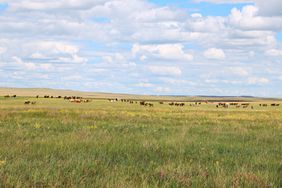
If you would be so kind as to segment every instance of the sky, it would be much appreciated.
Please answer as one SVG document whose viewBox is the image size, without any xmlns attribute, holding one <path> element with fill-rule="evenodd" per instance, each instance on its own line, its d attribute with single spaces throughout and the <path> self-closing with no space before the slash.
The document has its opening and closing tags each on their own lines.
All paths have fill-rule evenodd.
<svg viewBox="0 0 282 188">
<path fill-rule="evenodd" d="M 128 0 L 0 0 L 0 87 L 41 88 L 68 89 L 86 91 L 160 95 L 202 95 L 241 96 L 282 97 L 282 0 Z"/>
</svg>

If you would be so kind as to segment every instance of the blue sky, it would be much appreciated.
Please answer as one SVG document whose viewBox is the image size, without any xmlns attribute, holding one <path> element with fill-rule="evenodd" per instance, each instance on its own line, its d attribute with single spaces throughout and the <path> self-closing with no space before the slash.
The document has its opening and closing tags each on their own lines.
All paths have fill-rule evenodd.
<svg viewBox="0 0 282 188">
<path fill-rule="evenodd" d="M 240 9 L 247 5 L 252 5 L 255 3 L 248 3 L 250 2 L 242 3 L 235 3 L 237 4 L 232 3 L 228 3 L 216 4 L 208 2 L 195 2 L 191 0 L 185 0 L 187 1 L 179 0 L 173 0 L 175 1 L 169 0 L 151 0 L 151 2 L 161 6 L 169 6 L 176 7 L 184 9 L 188 12 L 192 13 L 193 12 L 200 13 L 204 16 L 228 16 L 233 8 L 237 8 Z"/>
<path fill-rule="evenodd" d="M 8 4 L 6 3 L 0 3 L 0 13 L 8 8 Z"/>
<path fill-rule="evenodd" d="M 282 33 L 280 32 L 276 34 L 276 39 L 280 42 L 282 42 Z"/>
<path fill-rule="evenodd" d="M 282 1 L 276 0 L 265 1 L 261 0 L 126 0 L 52 0 L 48 1 L 40 0 L 1 0 L 0 5 L 0 87 L 36 87 L 70 89 L 87 91 L 165 95 L 248 95 L 270 97 L 282 97 L 282 60 L 282 14 L 281 9 Z"/>
</svg>

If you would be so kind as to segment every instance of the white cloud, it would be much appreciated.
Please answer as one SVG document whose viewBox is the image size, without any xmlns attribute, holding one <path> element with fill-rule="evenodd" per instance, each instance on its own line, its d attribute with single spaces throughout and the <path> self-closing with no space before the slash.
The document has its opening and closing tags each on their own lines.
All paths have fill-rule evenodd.
<svg viewBox="0 0 282 188">
<path fill-rule="evenodd" d="M 262 0 L 256 0 L 257 5 L 260 9 L 260 14 L 268 16 L 282 16 L 282 8 L 281 10 L 282 5 L 282 1 L 280 0 L 266 0 L 268 1 Z"/>
<path fill-rule="evenodd" d="M 259 14 L 259 10 L 260 9 L 255 6 L 249 5 L 243 7 L 241 11 L 236 8 L 232 9 L 229 17 L 229 21 L 232 26 L 235 27 L 243 29 L 252 30 L 259 30 L 257 29 L 264 30 L 271 30 L 273 29 L 278 30 L 282 30 L 282 18 L 280 17 L 264 17 L 257 15 Z"/>
<path fill-rule="evenodd" d="M 65 54 L 69 54 L 73 55 L 79 52 L 79 47 L 74 45 L 68 44 L 64 42 L 52 41 L 39 41 L 35 42 L 32 42 L 25 45 L 25 47 L 30 48 L 37 49 L 37 53 L 42 52 L 46 53 L 61 54 L 59 53 Z"/>
<path fill-rule="evenodd" d="M 191 14 L 191 17 L 194 18 L 202 18 L 203 17 L 202 14 L 198 13 L 195 13 Z"/>
<path fill-rule="evenodd" d="M 79 56 L 75 54 L 75 55 L 70 56 L 72 57 L 60 57 L 58 58 L 58 62 L 65 63 L 83 63 L 87 62 L 87 59 Z"/>
<path fill-rule="evenodd" d="M 249 77 L 247 81 L 248 83 L 253 85 L 254 83 L 254 85 L 259 84 L 267 84 L 271 81 L 269 79 L 262 77 L 250 77 L 250 79 Z"/>
<path fill-rule="evenodd" d="M 154 74 L 158 75 L 169 76 L 180 76 L 182 73 L 181 69 L 179 67 L 171 66 L 150 66 L 149 65 L 148 70 Z"/>
<path fill-rule="evenodd" d="M 29 62 L 25 62 L 21 59 L 17 57 L 13 57 L 14 60 L 17 65 L 21 66 L 25 69 L 30 70 L 36 70 L 37 68 L 37 66 L 33 63 Z"/>
<path fill-rule="evenodd" d="M 166 87 L 157 87 L 154 91 L 157 93 L 163 93 L 161 94 L 165 93 L 169 93 L 171 91 L 170 88 Z"/>
<path fill-rule="evenodd" d="M 139 83 L 134 86 L 145 88 L 149 88 L 154 87 L 154 84 L 148 83 Z"/>
<path fill-rule="evenodd" d="M 100 66 L 106 67 L 112 69 L 116 68 L 125 69 L 134 68 L 137 66 L 135 62 L 131 59 L 130 58 L 130 52 L 117 53 L 113 53 L 107 52 L 109 53 L 98 53 L 97 55 L 102 57 L 102 61 L 100 62 Z"/>
<path fill-rule="evenodd" d="M 248 3 L 256 1 L 254 0 L 193 0 L 196 2 L 209 2 L 211 3 L 222 4 L 222 3 L 227 4 L 225 3 L 229 4 L 244 3 Z"/>
<path fill-rule="evenodd" d="M 135 44 L 134 46 L 133 44 L 132 52 L 133 56 L 140 56 L 141 60 L 144 60 L 148 58 L 148 57 L 157 58 L 165 60 L 188 61 L 190 61 L 194 58 L 193 57 L 191 54 L 184 52 L 183 47 L 184 49 L 184 46 L 180 44 L 171 44 L 151 45 L 143 45 Z"/>
<path fill-rule="evenodd" d="M 134 19 L 139 22 L 158 22 L 163 21 L 167 23 L 169 23 L 169 21 L 173 21 L 171 23 L 176 20 L 180 17 L 182 17 L 182 16 L 181 12 L 173 11 L 170 8 L 166 7 L 162 7 L 160 8 L 156 8 L 146 9 L 140 12 L 141 13 L 134 14 Z"/>
<path fill-rule="evenodd" d="M 24 63 L 25 68 L 29 70 L 36 70 L 37 67 L 36 66 L 34 63 Z"/>
<path fill-rule="evenodd" d="M 259 9 L 260 14 L 268 16 L 280 16 L 282 15 L 282 11 L 281 9 L 282 5 L 282 1 L 280 0 L 267 0 L 269 1 L 263 0 L 193 0 L 196 2 L 207 2 L 219 4 L 223 4 L 221 3 L 227 4 L 246 3 L 255 3 L 256 5 Z"/>
<path fill-rule="evenodd" d="M 271 49 L 267 51 L 266 54 L 266 55 L 275 57 L 280 56 L 282 56 L 282 50 L 275 49 Z"/>
<path fill-rule="evenodd" d="M 204 56 L 209 59 L 212 59 L 221 60 L 226 58 L 224 51 L 221 49 L 215 48 L 211 48 L 209 49 L 204 52 Z"/>
<path fill-rule="evenodd" d="M 79 1 L 71 0 L 52 1 L 34 0 L 0 0 L 10 5 L 0 13 L 0 46 L 5 49 L 2 53 L 0 63 L 1 69 L 0 79 L 11 78 L 5 85 L 12 83 L 17 86 L 24 85 L 36 86 L 36 82 L 41 85 L 79 89 L 90 89 L 119 92 L 133 92 L 136 86 L 140 89 L 159 86 L 158 90 L 151 92 L 187 92 L 201 92 L 216 91 L 220 94 L 226 92 L 224 88 L 229 84 L 233 84 L 237 91 L 241 91 L 242 86 L 251 85 L 247 91 L 255 92 L 255 85 L 271 86 L 267 85 L 273 77 L 277 78 L 278 73 L 272 74 L 265 72 L 266 67 L 276 70 L 281 70 L 281 43 L 276 38 L 276 33 L 282 31 L 282 23 L 280 13 L 280 1 L 269 0 L 271 1 L 254 0 L 254 4 L 232 10 L 228 16 L 206 16 L 206 11 L 202 9 L 194 11 L 203 13 L 189 13 L 183 8 L 177 8 L 177 6 L 163 6 L 152 3 L 148 0 L 83 0 Z M 76 76 L 72 83 L 64 83 L 56 78 L 64 78 L 68 75 L 73 75 L 74 71 Z M 209 0 L 214 3 L 229 3 L 248 2 L 242 0 Z M 210 59 L 221 60 L 228 58 L 228 64 L 210 64 Z M 182 90 L 194 86 L 194 90 Z M 44 82 L 40 78 L 49 80 Z M 271 91 L 278 90 L 273 87 Z M 99 84 L 94 84 L 99 80 Z"/>
<path fill-rule="evenodd" d="M 175 86 L 177 85 L 181 86 L 186 85 L 187 87 L 187 85 L 191 86 L 195 86 L 197 85 L 197 81 L 192 81 L 180 78 L 163 77 L 162 77 L 158 79 L 163 82 L 166 85 L 171 85 Z"/>
<path fill-rule="evenodd" d="M 190 29 L 195 32 L 198 32 L 207 34 L 221 32 L 226 30 L 226 19 L 223 17 L 213 17 L 211 16 L 207 17 L 203 17 L 199 15 L 196 14 L 191 16 L 191 19 L 188 19 L 186 23 L 187 29 Z"/>
<path fill-rule="evenodd" d="M 209 84 L 214 84 L 219 83 L 219 80 L 215 79 L 207 79 L 203 81 Z"/>
<path fill-rule="evenodd" d="M 26 56 L 30 57 L 36 61 L 42 59 L 48 62 L 50 58 L 52 62 L 67 63 L 85 63 L 89 60 L 88 59 L 79 55 L 80 48 L 78 46 L 64 42 L 56 41 L 36 41 L 28 43 L 22 45 L 25 50 Z"/>
<path fill-rule="evenodd" d="M 208 84 L 219 84 L 221 83 L 226 84 L 230 84 L 239 86 L 247 84 L 248 85 L 265 85 L 271 82 L 270 81 L 270 80 L 266 78 L 262 77 L 257 77 L 253 76 L 255 77 L 250 77 L 245 80 L 237 79 L 239 80 L 231 79 L 225 79 L 227 78 L 221 79 L 207 79 L 204 81 Z"/>
<path fill-rule="evenodd" d="M 44 63 L 42 64 L 40 64 L 39 67 L 44 70 L 51 70 L 53 68 L 52 64 Z"/>
<path fill-rule="evenodd" d="M 244 77 L 249 75 L 248 69 L 247 71 L 245 68 L 241 67 L 231 67 L 227 69 L 229 71 L 227 72 L 235 75 L 242 76 Z"/>
<path fill-rule="evenodd" d="M 0 46 L 0 55 L 1 55 L 6 52 L 6 48 Z"/>
<path fill-rule="evenodd" d="M 37 53 L 30 54 L 32 55 L 30 57 L 34 59 L 42 59 L 47 57 L 42 54 L 37 52 Z"/>
<path fill-rule="evenodd" d="M 3 2 L 9 3 L 10 8 L 14 11 L 24 10 L 43 11 L 58 9 L 62 9 L 62 10 L 66 9 L 70 9 L 85 10 L 90 9 L 94 6 L 104 3 L 107 0 L 94 0 L 96 1 L 88 0 L 82 0 L 78 1 L 74 0 L 66 0 L 54 1 L 34 0 L 25 0 L 21 1 L 17 0 L 13 0 L 7 1 L 8 0 L 3 0 Z"/>
</svg>

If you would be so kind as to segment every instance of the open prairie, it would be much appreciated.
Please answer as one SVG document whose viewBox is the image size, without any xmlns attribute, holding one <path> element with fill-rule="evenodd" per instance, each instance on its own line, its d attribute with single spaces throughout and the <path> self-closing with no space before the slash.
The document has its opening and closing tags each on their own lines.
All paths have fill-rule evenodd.
<svg viewBox="0 0 282 188">
<path fill-rule="evenodd" d="M 253 98 L 248 108 L 231 106 L 227 108 L 220 107 L 216 109 L 216 103 L 202 103 L 196 106 L 194 102 L 185 102 L 185 106 L 171 106 L 165 101 L 163 105 L 155 101 L 151 102 L 154 106 L 141 106 L 139 102 L 131 104 L 127 102 L 110 102 L 106 100 L 92 100 L 87 103 L 72 103 L 68 100 L 60 99 L 29 98 L 25 97 L 8 98 L 0 97 L 0 187 L 278 187 L 282 185 L 282 103 L 269 101 L 257 102 Z M 27 99 L 37 104 L 23 104 Z M 260 106 L 261 103 L 268 104 L 267 108 Z M 281 105 L 272 107 L 270 103 L 276 103 Z"/>
<path fill-rule="evenodd" d="M 282 188 L 282 0 L 0 0 L 0 188 L 43 188 L 47 187 L 64 188 L 177 188 L 188 187 L 203 188 Z"/>
</svg>

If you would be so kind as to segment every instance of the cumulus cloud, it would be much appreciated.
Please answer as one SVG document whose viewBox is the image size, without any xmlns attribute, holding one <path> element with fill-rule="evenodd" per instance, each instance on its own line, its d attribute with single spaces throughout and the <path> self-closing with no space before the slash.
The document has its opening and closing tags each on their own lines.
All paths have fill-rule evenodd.
<svg viewBox="0 0 282 188">
<path fill-rule="evenodd" d="M 6 48 L 0 46 L 0 55 L 6 52 Z"/>
<path fill-rule="evenodd" d="M 209 91 L 224 92 L 222 88 L 232 84 L 239 91 L 243 84 L 254 86 L 258 85 L 268 87 L 268 83 L 273 79 L 280 81 L 277 77 L 278 73 L 272 76 L 265 74 L 265 68 L 278 70 L 282 69 L 280 61 L 281 51 L 281 42 L 276 39 L 277 33 L 282 31 L 280 1 L 271 0 L 266 2 L 261 0 L 195 0 L 194 2 L 204 1 L 214 3 L 249 3 L 241 8 L 233 8 L 228 16 L 206 16 L 205 10 L 200 10 L 196 13 L 188 14 L 185 9 L 167 5 L 163 6 L 146 0 L 83 0 L 79 1 L 67 0 L 56 1 L 30 0 L 0 0 L 0 2 L 9 4 L 6 8 L 0 12 L 0 80 L 9 80 L 9 84 L 19 86 L 23 85 L 32 87 L 44 85 L 51 87 L 64 87 L 72 89 L 113 91 L 118 92 L 132 92 L 136 90 L 142 93 L 146 91 L 154 93 L 195 92 L 199 90 L 205 92 Z M 222 64 L 210 63 L 210 60 L 220 61 L 228 59 L 228 64 Z M 249 92 L 257 92 L 250 88 Z M 75 77 L 69 77 L 75 72 Z M 184 90 L 189 87 L 194 89 Z M 268 91 L 277 90 L 272 88 Z"/>
<path fill-rule="evenodd" d="M 26 50 L 26 55 L 34 59 L 35 61 L 44 59 L 46 61 L 50 60 L 54 62 L 69 63 L 83 63 L 87 62 L 87 58 L 81 57 L 79 54 L 80 49 L 79 47 L 75 45 L 57 41 L 37 41 L 33 42 L 27 43 L 23 45 L 23 49 L 24 48 L 29 50 Z"/>
<path fill-rule="evenodd" d="M 31 62 L 26 62 L 21 59 L 22 58 L 16 57 L 11 58 L 14 60 L 15 64 L 19 66 L 19 68 L 21 68 L 25 69 L 29 71 L 35 71 L 42 70 L 47 71 L 52 69 L 52 65 L 47 63 L 39 64 L 38 64 Z"/>
<path fill-rule="evenodd" d="M 282 56 L 282 50 L 276 49 L 268 49 L 270 50 L 266 51 L 266 55 L 275 57 L 280 56 Z"/>
<path fill-rule="evenodd" d="M 171 91 L 170 88 L 166 87 L 157 87 L 157 88 L 153 90 L 157 93 L 161 93 L 161 94 L 165 93 L 169 93 Z"/>
<path fill-rule="evenodd" d="M 231 67 L 227 69 L 227 72 L 235 75 L 244 77 L 249 75 L 250 74 L 249 71 L 242 67 Z"/>
<path fill-rule="evenodd" d="M 72 57 L 59 57 L 58 60 L 59 62 L 66 63 L 84 63 L 88 60 L 87 59 L 79 56 L 75 54 L 75 55 L 70 56 Z"/>
<path fill-rule="evenodd" d="M 180 76 L 182 73 L 181 69 L 179 67 L 171 66 L 150 66 L 149 65 L 148 70 L 154 74 L 158 75 L 167 76 Z"/>
<path fill-rule="evenodd" d="M 187 29 L 191 29 L 194 32 L 204 33 L 206 34 L 210 33 L 214 33 L 221 32 L 226 30 L 226 19 L 222 17 L 203 17 L 200 15 L 196 14 L 192 14 L 191 19 L 187 20 L 186 24 Z"/>
<path fill-rule="evenodd" d="M 211 49 L 207 49 L 204 53 L 204 56 L 209 59 L 221 60 L 226 58 L 224 51 L 222 49 L 214 48 L 209 48 Z"/>
<path fill-rule="evenodd" d="M 223 4 L 230 4 L 243 3 L 247 3 L 254 2 L 254 0 L 193 0 L 196 2 L 207 2 L 219 4 L 225 3 Z"/>
<path fill-rule="evenodd" d="M 264 17 L 257 15 L 259 14 L 259 10 L 260 9 L 255 6 L 250 5 L 242 8 L 242 10 L 238 10 L 237 8 L 232 9 L 231 13 L 229 17 L 230 24 L 234 27 L 250 30 L 259 30 L 257 29 L 266 30 L 274 30 L 272 29 L 278 30 L 282 30 L 282 18 L 280 17 Z"/>
<path fill-rule="evenodd" d="M 148 83 L 139 83 L 135 85 L 138 87 L 147 88 L 155 87 L 154 86 L 154 84 Z"/>
<path fill-rule="evenodd" d="M 282 15 L 282 11 L 281 9 L 282 5 L 282 1 L 278 0 L 267 0 L 269 1 L 261 0 L 256 0 L 257 5 L 260 9 L 260 14 L 267 16 L 280 16 Z"/>
<path fill-rule="evenodd" d="M 183 51 L 184 46 L 180 44 L 171 44 L 151 45 L 143 45 L 135 44 L 132 49 L 132 53 L 134 57 L 135 56 L 139 55 L 142 61 L 148 57 L 156 58 L 166 60 L 185 61 L 191 61 L 193 58 L 193 56 Z"/>
<path fill-rule="evenodd" d="M 74 1 L 72 0 L 62 0 L 58 1 L 50 0 L 52 1 L 36 0 L 22 0 L 24 1 L 18 0 L 9 0 L 9 2 L 5 0 L 1 1 L 4 2 L 9 3 L 10 8 L 14 11 L 26 10 L 33 11 L 46 11 L 51 10 L 53 11 L 59 9 L 61 10 L 70 9 L 85 10 L 90 9 L 94 6 L 105 3 L 107 1 L 105 0 L 93 0 L 95 1 L 87 0 Z"/>
<path fill-rule="evenodd" d="M 269 1 L 261 0 L 193 0 L 196 2 L 207 2 L 219 4 L 227 4 L 246 3 L 255 3 L 258 8 L 259 8 L 260 12 L 260 14 L 268 16 L 280 16 L 282 15 L 282 11 L 280 7 L 282 7 L 282 1 L 278 0 L 267 0 Z"/>
<path fill-rule="evenodd" d="M 198 13 L 195 13 L 191 14 L 191 17 L 194 18 L 202 18 L 203 17 L 202 14 Z"/>
<path fill-rule="evenodd" d="M 25 45 L 25 47 L 30 48 L 38 49 L 36 50 L 39 52 L 51 53 L 58 54 L 62 53 L 65 54 L 74 54 L 78 53 L 79 49 L 80 48 L 74 45 L 68 44 L 63 42 L 53 41 L 38 41 L 36 42 L 32 42 Z"/>
<path fill-rule="evenodd" d="M 258 84 L 267 84 L 271 81 L 269 79 L 262 77 L 251 77 L 249 78 L 248 78 L 247 82 L 250 84 L 255 84 L 253 85 Z"/>
</svg>

